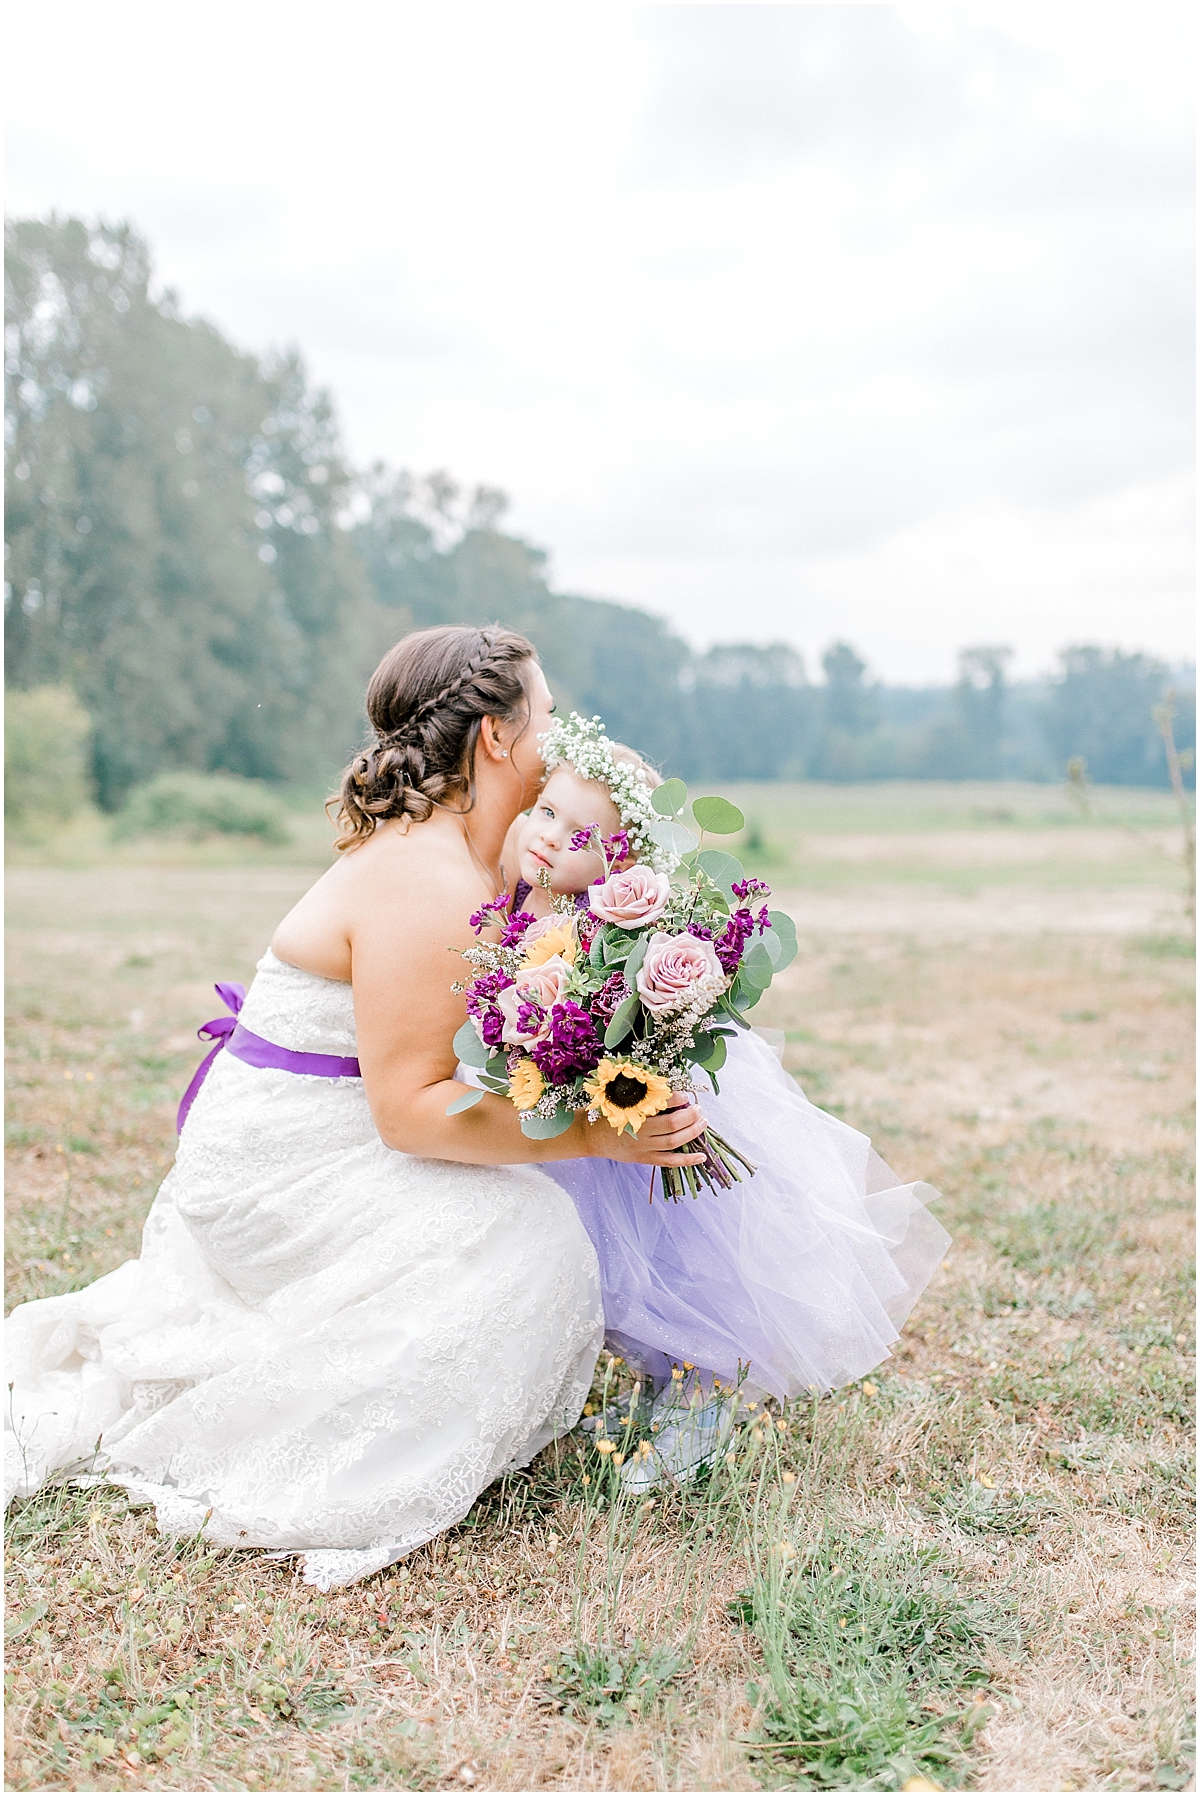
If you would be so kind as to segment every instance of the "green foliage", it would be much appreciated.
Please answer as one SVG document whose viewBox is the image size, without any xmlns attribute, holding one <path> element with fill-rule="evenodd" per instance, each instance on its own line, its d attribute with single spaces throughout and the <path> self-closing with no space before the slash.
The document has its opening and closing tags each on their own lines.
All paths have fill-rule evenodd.
<svg viewBox="0 0 1200 1796">
<path fill-rule="evenodd" d="M 568 1709 L 580 1718 L 609 1723 L 645 1714 L 667 1684 L 677 1677 L 684 1664 L 680 1655 L 666 1648 L 635 1645 L 630 1648 L 583 1644 L 561 1654 L 545 1683 L 542 1701 Z"/>
<path fill-rule="evenodd" d="M 210 834 L 232 834 L 258 837 L 264 844 L 279 845 L 290 840 L 283 809 L 275 795 L 260 783 L 225 774 L 200 775 L 180 772 L 160 775 L 157 779 L 135 788 L 112 828 L 118 841 L 142 835 L 179 835 L 195 840 Z"/>
<path fill-rule="evenodd" d="M 87 749 L 91 728 L 90 720 L 68 686 L 42 686 L 8 694 L 5 709 L 5 819 L 8 827 L 24 838 L 39 838 L 51 833 L 80 809 L 87 799 Z"/>
<path fill-rule="evenodd" d="M 942 1516 L 953 1523 L 962 1533 L 973 1534 L 1019 1536 L 1035 1532 L 1047 1518 L 1047 1503 L 1024 1493 L 1006 1491 L 984 1485 L 973 1479 L 967 1485 L 939 1493 L 936 1507 Z"/>
<path fill-rule="evenodd" d="M 744 871 L 740 860 L 724 851 L 705 849 L 697 855 L 697 866 L 728 898 L 733 884 L 744 879 Z"/>
<path fill-rule="evenodd" d="M 252 777 L 322 780 L 354 739 L 364 669 L 363 614 L 366 591 L 358 563 L 335 519 L 348 491 L 328 399 L 310 392 L 294 355 L 267 366 L 231 347 L 210 325 L 181 318 L 170 297 L 152 298 L 147 248 L 130 230 L 52 219 L 11 224 L 6 232 L 9 363 L 7 682 L 21 688 L 71 682 L 93 718 L 92 769 L 101 805 L 113 810 L 131 786 L 164 768 L 225 769 Z"/>
<path fill-rule="evenodd" d="M 680 814 L 685 806 L 687 799 L 687 787 L 682 780 L 673 778 L 665 781 L 651 793 L 651 806 L 661 816 L 670 819 Z"/>
<path fill-rule="evenodd" d="M 1163 783 L 1165 760 L 1156 724 L 1146 727 L 1169 684 L 1168 671 L 1162 663 L 1146 655 L 1085 645 L 1067 649 L 1061 657 L 1061 674 L 1051 687 L 1042 708 L 1041 724 L 1058 766 L 1065 767 L 1070 757 L 1083 757 L 1089 780 L 1102 783 L 1155 785 Z M 1194 693 L 1177 714 L 1175 736 L 1179 749 L 1195 748 Z"/>
<path fill-rule="evenodd" d="M 693 816 L 702 830 L 708 833 L 721 835 L 736 834 L 745 828 L 744 814 L 734 805 L 720 796 L 700 797 L 694 801 L 692 807 Z"/>
<path fill-rule="evenodd" d="M 905 1540 L 831 1533 L 804 1561 L 777 1550 L 765 1557 L 752 1586 L 735 1599 L 732 1612 L 759 1635 L 769 1682 L 753 1693 L 763 1707 L 759 1735 L 764 1756 L 785 1761 L 798 1788 L 895 1789 L 917 1774 L 944 1779 L 991 1710 L 981 1703 L 929 1717 L 924 1701 L 931 1689 L 953 1693 L 987 1683 L 994 1658 L 1019 1651 L 1020 1636 L 1009 1611 L 993 1598 L 967 1594 L 941 1569 L 936 1553 Z"/>
<path fill-rule="evenodd" d="M 462 1113 L 475 1106 L 486 1095 L 484 1090 L 480 1088 L 468 1088 L 463 1094 L 452 1101 L 446 1108 L 445 1115 L 454 1116 Z"/>
</svg>

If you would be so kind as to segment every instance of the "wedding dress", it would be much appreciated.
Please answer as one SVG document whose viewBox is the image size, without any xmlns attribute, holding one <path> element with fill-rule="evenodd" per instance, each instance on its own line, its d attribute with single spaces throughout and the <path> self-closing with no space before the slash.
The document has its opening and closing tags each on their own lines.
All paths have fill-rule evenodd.
<svg viewBox="0 0 1200 1796">
<path fill-rule="evenodd" d="M 325 1590 L 372 1573 L 462 1518 L 489 1482 L 524 1463 L 579 1418 L 604 1333 L 595 1254 L 569 1196 L 537 1167 L 479 1167 L 412 1157 L 379 1140 L 360 1078 L 308 1076 L 247 1063 L 222 1051 L 193 1104 L 176 1158 L 144 1225 L 142 1254 L 80 1292 L 21 1305 L 7 1321 L 6 1493 L 32 1494 L 55 1471 L 94 1471 L 156 1505 L 160 1526 L 172 1536 L 202 1531 L 216 1544 L 303 1553 L 305 1580 Z M 301 971 L 266 953 L 238 1020 L 280 1048 L 341 1057 L 355 1054 L 352 987 Z"/>
</svg>

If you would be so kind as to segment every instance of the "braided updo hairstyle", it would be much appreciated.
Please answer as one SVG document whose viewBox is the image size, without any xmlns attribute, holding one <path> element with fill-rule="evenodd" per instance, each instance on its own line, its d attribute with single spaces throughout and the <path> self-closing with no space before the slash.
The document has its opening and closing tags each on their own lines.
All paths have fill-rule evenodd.
<svg viewBox="0 0 1200 1796">
<path fill-rule="evenodd" d="M 355 756 L 342 778 L 340 798 L 331 800 L 339 824 L 338 851 L 354 847 L 371 836 L 381 822 L 407 816 L 423 822 L 438 805 L 472 800 L 474 757 L 481 723 L 485 715 L 512 723 L 529 717 L 527 681 L 537 653 L 526 637 L 499 627 L 444 626 L 412 632 L 391 649 L 373 674 L 366 695 L 366 710 L 378 741 Z"/>
</svg>

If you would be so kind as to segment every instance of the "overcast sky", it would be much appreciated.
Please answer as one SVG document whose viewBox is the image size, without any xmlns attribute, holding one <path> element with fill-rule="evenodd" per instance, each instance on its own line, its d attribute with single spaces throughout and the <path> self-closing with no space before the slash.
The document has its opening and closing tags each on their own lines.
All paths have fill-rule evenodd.
<svg viewBox="0 0 1200 1796">
<path fill-rule="evenodd" d="M 9 15 L 8 211 L 130 218 L 149 238 L 163 282 L 247 347 L 297 343 L 337 401 L 351 455 L 503 486 L 513 499 L 509 525 L 547 548 L 559 587 L 663 611 L 693 641 L 790 639 L 815 663 L 832 637 L 848 637 L 889 681 L 947 678 L 963 643 L 1010 642 L 1023 673 L 1045 668 L 1065 642 L 1097 641 L 1191 656 L 1192 4 L 763 5 L 481 4 L 210 0 L 202 7 L 163 0 L 62 0 Z"/>
</svg>

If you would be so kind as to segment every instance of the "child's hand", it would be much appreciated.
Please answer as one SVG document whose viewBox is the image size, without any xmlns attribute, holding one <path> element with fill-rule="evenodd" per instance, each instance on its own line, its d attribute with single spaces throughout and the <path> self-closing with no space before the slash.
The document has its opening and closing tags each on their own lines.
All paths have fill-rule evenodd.
<svg viewBox="0 0 1200 1796">
<path fill-rule="evenodd" d="M 701 1164 L 705 1157 L 702 1153 L 688 1153 L 685 1148 L 704 1130 L 706 1120 L 696 1104 L 679 1095 L 674 1104 L 658 1114 L 645 1119 L 636 1138 L 623 1131 L 619 1135 L 604 1119 L 592 1125 L 588 1137 L 590 1156 L 629 1163 L 662 1166 L 679 1166 Z"/>
</svg>

